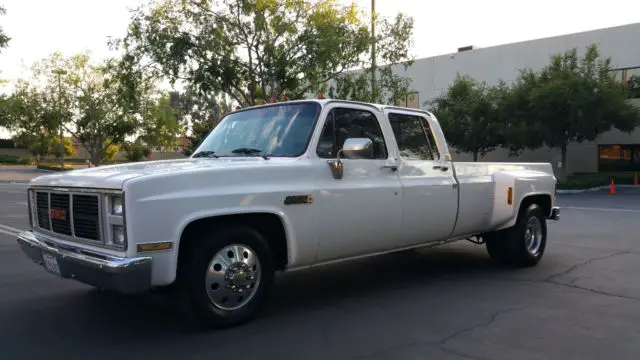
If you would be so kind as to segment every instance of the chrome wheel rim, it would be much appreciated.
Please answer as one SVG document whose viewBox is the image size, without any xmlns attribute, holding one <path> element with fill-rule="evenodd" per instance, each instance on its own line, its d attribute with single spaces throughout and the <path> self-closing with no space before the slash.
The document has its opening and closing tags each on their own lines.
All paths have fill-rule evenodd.
<svg viewBox="0 0 640 360">
<path fill-rule="evenodd" d="M 529 219 L 526 224 L 524 238 L 525 236 L 525 242 L 528 252 L 534 255 L 536 255 L 539 251 L 542 241 L 543 232 L 542 231 L 542 225 L 539 219 L 534 216 Z"/>
<path fill-rule="evenodd" d="M 211 260 L 207 269 L 206 280 L 206 289 L 209 299 L 213 305 L 223 310 L 229 311 L 238 309 L 247 304 L 254 296 L 260 282 L 261 273 L 260 262 L 255 252 L 249 246 L 234 244 L 225 247 L 218 251 Z"/>
</svg>

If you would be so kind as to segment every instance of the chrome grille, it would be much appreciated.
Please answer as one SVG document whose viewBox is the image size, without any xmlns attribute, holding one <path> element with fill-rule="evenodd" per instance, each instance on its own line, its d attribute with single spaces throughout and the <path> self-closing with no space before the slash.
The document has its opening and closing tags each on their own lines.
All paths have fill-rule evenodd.
<svg viewBox="0 0 640 360">
<path fill-rule="evenodd" d="M 73 219 L 75 236 L 78 237 L 89 239 L 99 240 L 99 235 L 100 231 L 99 224 L 99 200 L 97 196 L 91 195 L 73 195 Z"/>
<path fill-rule="evenodd" d="M 101 241 L 100 222 L 100 199 L 98 194 L 82 194 L 62 192 L 37 190 L 36 195 L 37 224 L 40 229 L 78 239 L 84 240 Z"/>
<path fill-rule="evenodd" d="M 58 233 L 70 236 L 72 235 L 71 229 L 70 210 L 70 195 L 68 194 L 50 193 L 50 210 L 49 208 L 50 215 L 51 227 L 52 231 Z"/>
</svg>

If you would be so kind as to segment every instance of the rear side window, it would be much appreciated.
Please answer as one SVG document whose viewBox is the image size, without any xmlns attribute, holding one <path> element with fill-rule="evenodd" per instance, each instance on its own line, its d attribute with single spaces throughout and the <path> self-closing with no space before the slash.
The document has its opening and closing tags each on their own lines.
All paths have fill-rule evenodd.
<svg viewBox="0 0 640 360">
<path fill-rule="evenodd" d="M 438 160 L 440 157 L 433 134 L 426 119 L 420 116 L 394 113 L 389 113 L 389 119 L 396 141 L 398 145 L 401 157 L 408 160 Z"/>
</svg>

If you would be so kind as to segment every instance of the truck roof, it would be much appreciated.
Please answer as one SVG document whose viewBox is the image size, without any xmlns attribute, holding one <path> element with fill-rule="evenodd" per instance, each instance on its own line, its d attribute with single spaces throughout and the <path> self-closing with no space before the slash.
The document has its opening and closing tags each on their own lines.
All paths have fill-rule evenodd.
<svg viewBox="0 0 640 360">
<path fill-rule="evenodd" d="M 393 109 L 421 113 L 433 116 L 431 112 L 425 110 L 413 108 L 399 106 L 395 106 L 373 103 L 369 103 L 360 101 L 356 101 L 337 99 L 323 99 L 311 99 L 289 100 L 284 102 L 292 103 L 315 102 L 322 105 L 335 102 L 354 104 L 367 106 L 372 107 L 379 111 L 382 111 L 386 109 Z M 274 103 L 270 103 L 262 104 L 251 106 L 245 108 L 241 108 L 237 111 L 262 107 L 273 106 L 283 102 L 276 102 Z"/>
</svg>

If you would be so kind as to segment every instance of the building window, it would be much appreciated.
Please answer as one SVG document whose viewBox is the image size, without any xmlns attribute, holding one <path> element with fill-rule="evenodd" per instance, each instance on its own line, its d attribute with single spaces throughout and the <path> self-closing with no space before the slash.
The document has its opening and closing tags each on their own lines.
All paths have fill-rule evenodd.
<svg viewBox="0 0 640 360">
<path fill-rule="evenodd" d="M 640 170 L 640 145 L 599 145 L 599 172 L 618 171 L 636 171 Z"/>
<path fill-rule="evenodd" d="M 621 82 L 627 89 L 629 98 L 634 99 L 640 98 L 640 67 L 633 68 L 619 69 L 614 70 L 615 74 L 615 80 Z"/>
</svg>

